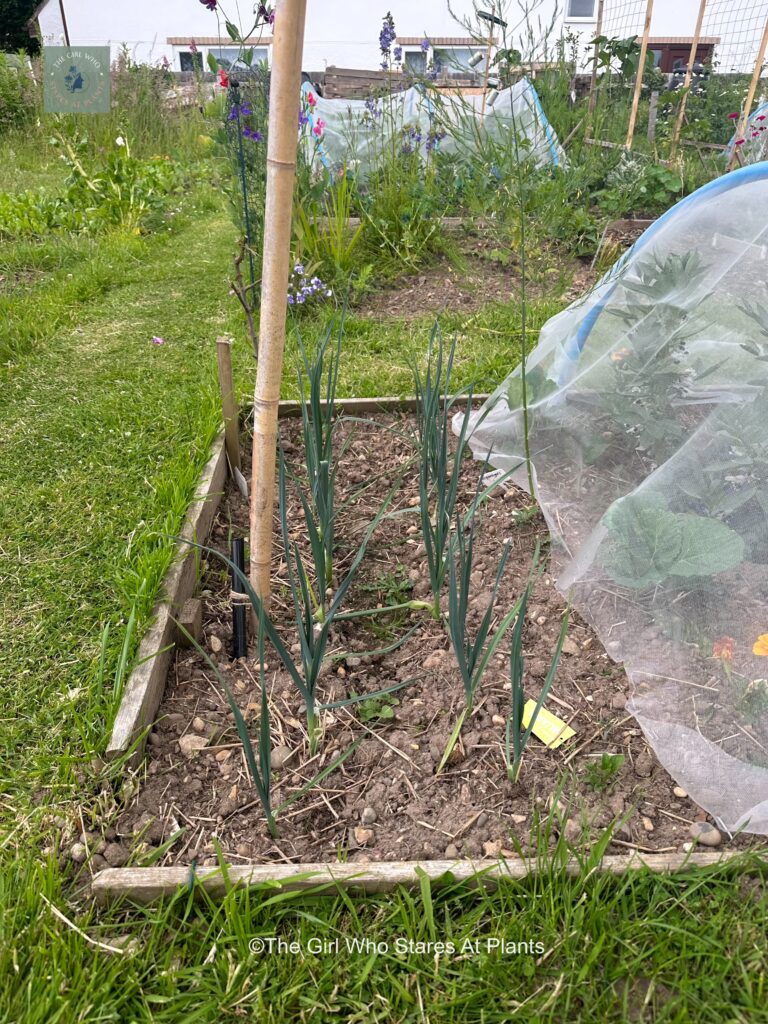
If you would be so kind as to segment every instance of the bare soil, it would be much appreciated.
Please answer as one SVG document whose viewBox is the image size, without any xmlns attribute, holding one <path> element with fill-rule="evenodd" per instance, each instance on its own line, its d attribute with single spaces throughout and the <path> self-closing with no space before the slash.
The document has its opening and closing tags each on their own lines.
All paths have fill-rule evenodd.
<svg viewBox="0 0 768 1024">
<path fill-rule="evenodd" d="M 179 830 L 184 831 L 157 863 L 215 863 L 217 844 L 229 861 L 354 861 L 513 856 L 535 846 L 536 818 L 553 813 L 550 843 L 561 830 L 572 844 L 590 844 L 613 821 L 612 851 L 683 851 L 692 824 L 706 820 L 706 814 L 678 790 L 646 744 L 638 726 L 625 709 L 628 681 L 586 623 L 574 614 L 547 708 L 574 728 L 577 735 L 554 751 L 532 737 L 517 785 L 507 779 L 503 757 L 504 724 L 509 711 L 509 635 L 490 664 L 454 755 L 441 773 L 435 773 L 465 698 L 444 627 L 421 610 L 340 622 L 333 630 L 321 696 L 326 704 L 412 679 L 387 705 L 357 704 L 324 712 L 320 753 L 310 759 L 301 696 L 268 645 L 266 678 L 272 725 L 273 805 L 288 799 L 358 739 L 355 753 L 278 817 L 279 839 L 270 839 L 228 704 L 217 679 L 195 649 L 177 649 L 156 725 L 150 734 L 142 783 L 109 835 L 108 862 L 124 860 L 132 848 L 149 853 Z M 418 485 L 409 417 L 389 415 L 368 424 L 341 423 L 337 443 L 350 442 L 338 469 L 337 502 L 350 502 L 339 515 L 336 575 L 342 577 L 366 529 L 400 472 L 405 473 L 391 508 L 403 514 L 384 520 L 372 539 L 345 606 L 361 609 L 429 596 L 429 579 L 418 524 Z M 496 622 L 514 604 L 528 579 L 535 546 L 549 544 L 545 522 L 525 491 L 498 487 L 478 514 L 469 627 L 474 630 L 487 606 L 503 543 L 509 539 L 513 549 L 500 590 Z M 258 664 L 253 656 L 232 662 L 230 584 L 223 565 L 211 556 L 204 567 L 201 590 L 204 606 L 203 645 L 223 673 L 255 735 L 260 699 Z M 539 695 L 566 608 L 546 571 L 536 582 L 524 633 L 527 697 Z M 227 552 L 231 536 L 247 536 L 248 504 L 230 484 L 223 499 L 210 542 L 215 549 Z M 289 649 L 298 650 L 280 542 L 275 550 L 272 616 Z M 302 450 L 298 422 L 282 420 L 281 432 L 288 459 L 299 472 Z M 481 465 L 468 459 L 462 465 L 460 492 L 464 508 L 474 496 Z M 617 773 L 601 779 L 599 766 L 605 753 L 625 758 Z M 289 523 L 303 522 L 295 495 L 290 498 Z M 184 739 L 199 736 L 205 748 L 186 754 Z M 405 637 L 394 651 L 373 654 Z M 294 537 L 302 548 L 306 541 L 297 525 Z M 729 845 L 747 845 L 742 836 Z"/>
</svg>

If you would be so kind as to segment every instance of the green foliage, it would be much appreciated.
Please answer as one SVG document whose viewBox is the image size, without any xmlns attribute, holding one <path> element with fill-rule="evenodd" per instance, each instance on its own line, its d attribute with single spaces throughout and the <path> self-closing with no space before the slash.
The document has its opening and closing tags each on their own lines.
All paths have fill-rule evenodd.
<svg viewBox="0 0 768 1024">
<path fill-rule="evenodd" d="M 399 704 L 399 699 L 390 694 L 385 694 L 381 696 L 367 698 L 352 692 L 352 697 L 359 699 L 358 714 L 360 721 L 365 723 L 378 720 L 384 721 L 394 719 L 395 709 Z"/>
<path fill-rule="evenodd" d="M 26 25 L 32 17 L 38 4 L 37 0 L 0 0 L 0 50 L 7 50 L 12 51 L 24 49 L 32 53 L 37 53 L 39 49 L 39 42 L 35 36 L 31 36 Z"/>
<path fill-rule="evenodd" d="M 594 63 L 599 71 L 611 72 L 616 71 L 625 81 L 636 75 L 639 66 L 641 50 L 641 45 L 636 36 L 620 39 L 600 35 L 591 40 L 590 46 L 597 46 L 597 52 L 590 62 Z M 646 68 L 653 68 L 653 56 L 649 50 L 646 54 Z"/>
<path fill-rule="evenodd" d="M 132 155 L 128 140 L 119 136 L 107 158 L 99 165 L 88 167 L 88 160 L 92 152 L 87 136 L 69 138 L 59 132 L 49 141 L 58 148 L 69 173 L 64 193 L 56 198 L 33 192 L 0 195 L 0 237 L 40 237 L 51 231 L 98 233 L 110 228 L 138 232 L 154 227 L 166 207 L 169 195 L 178 189 L 182 180 L 179 170 L 170 162 L 162 159 L 140 160 Z"/>
<path fill-rule="evenodd" d="M 623 154 L 620 163 L 606 176 L 606 187 L 596 195 L 601 209 L 611 216 L 618 217 L 633 213 L 654 215 L 662 212 L 683 196 L 683 183 L 679 174 L 665 167 L 637 156 Z"/>
<path fill-rule="evenodd" d="M 588 786 L 597 792 L 604 792 L 615 782 L 621 769 L 625 762 L 625 756 L 621 754 L 613 754 L 603 753 L 598 761 L 594 760 L 590 761 L 585 770 L 584 777 Z"/>
<path fill-rule="evenodd" d="M 33 123 L 36 115 L 35 88 L 27 67 L 26 60 L 23 54 L 18 57 L 0 52 L 0 136 L 12 130 L 21 130 Z"/>
<path fill-rule="evenodd" d="M 293 226 L 295 260 L 315 266 L 323 280 L 337 289 L 352 285 L 359 289 L 365 284 L 372 270 L 372 264 L 360 266 L 360 245 L 364 229 L 364 223 L 352 228 L 349 221 L 353 209 L 354 177 L 346 172 L 327 182 L 324 194 L 320 200 L 309 201 L 298 192 L 295 206 Z"/>
<path fill-rule="evenodd" d="M 622 586 L 639 589 L 663 583 L 673 577 L 706 577 L 736 567 L 744 559 L 744 541 L 734 530 L 717 520 L 688 513 L 676 513 L 669 510 L 661 496 L 627 496 L 613 503 L 601 520 L 608 533 L 602 555 L 602 563 L 613 579 Z"/>
</svg>

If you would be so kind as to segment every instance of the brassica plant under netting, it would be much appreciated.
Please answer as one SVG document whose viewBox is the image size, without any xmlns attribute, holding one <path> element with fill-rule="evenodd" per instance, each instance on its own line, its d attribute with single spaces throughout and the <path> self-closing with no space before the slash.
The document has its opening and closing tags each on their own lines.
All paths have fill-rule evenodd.
<svg viewBox="0 0 768 1024">
<path fill-rule="evenodd" d="M 536 90 L 527 79 L 522 79 L 513 86 L 499 92 L 494 102 L 482 108 L 482 96 L 439 95 L 434 91 L 417 87 L 365 100 L 325 99 L 318 97 L 310 112 L 311 126 L 322 122 L 322 141 L 316 143 L 311 132 L 308 137 L 316 162 L 335 172 L 351 165 L 364 174 L 374 165 L 383 144 L 428 153 L 433 149 L 449 153 L 478 141 L 478 133 L 506 145 L 516 127 L 520 147 L 536 166 L 558 165 L 564 163 L 564 154 L 556 135 L 543 110 Z M 306 83 L 303 88 L 305 93 L 310 89 Z"/>
<path fill-rule="evenodd" d="M 709 183 L 662 216 L 588 295 L 546 323 L 527 363 L 531 453 L 536 493 L 553 539 L 552 554 L 559 587 L 596 630 L 611 657 L 624 663 L 634 691 L 628 706 L 668 772 L 726 829 L 768 834 L 768 219 L 768 163 L 759 163 Z M 473 418 L 470 442 L 475 456 L 508 471 L 526 487 L 519 366 Z"/>
</svg>

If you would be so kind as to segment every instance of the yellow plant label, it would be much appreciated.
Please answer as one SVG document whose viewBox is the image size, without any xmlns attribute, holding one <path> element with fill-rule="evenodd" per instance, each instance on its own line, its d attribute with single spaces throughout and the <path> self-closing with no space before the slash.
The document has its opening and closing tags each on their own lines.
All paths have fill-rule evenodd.
<svg viewBox="0 0 768 1024">
<path fill-rule="evenodd" d="M 534 735 L 550 749 L 555 749 L 575 735 L 575 731 L 563 721 L 543 707 L 539 711 L 532 731 Z M 527 728 L 536 709 L 536 701 L 528 700 L 524 706 L 522 723 L 524 728 Z"/>
</svg>

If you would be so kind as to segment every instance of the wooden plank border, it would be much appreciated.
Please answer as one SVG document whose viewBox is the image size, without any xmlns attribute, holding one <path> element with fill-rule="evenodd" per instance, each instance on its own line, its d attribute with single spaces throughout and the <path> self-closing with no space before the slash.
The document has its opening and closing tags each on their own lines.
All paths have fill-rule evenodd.
<svg viewBox="0 0 768 1024">
<path fill-rule="evenodd" d="M 196 552 L 180 540 L 176 547 L 172 563 L 164 579 L 160 595 L 153 612 L 153 622 L 141 641 L 135 665 L 127 681 L 106 750 L 108 761 L 124 755 L 153 721 L 161 702 L 177 634 L 177 628 L 173 620 L 195 589 L 197 563 Z M 197 497 L 188 510 L 180 536 L 187 540 L 206 541 L 217 512 L 227 476 L 227 463 L 223 431 L 217 436 L 212 453 L 202 472 L 197 490 Z M 133 760 L 137 762 L 143 751 L 143 740 L 134 752 Z"/>
<path fill-rule="evenodd" d="M 463 882 L 493 889 L 500 880 L 520 880 L 532 875 L 546 873 L 557 869 L 545 863 L 517 858 L 494 861 L 451 860 L 376 862 L 363 865 L 347 863 L 252 864 L 200 869 L 194 875 L 197 885 L 212 898 L 221 898 L 233 887 L 270 886 L 269 894 L 273 894 L 276 883 L 284 891 L 303 892 L 332 896 L 342 889 L 361 896 L 388 893 L 398 887 L 417 888 L 425 875 L 437 887 Z M 92 895 L 102 904 L 123 898 L 142 904 L 149 904 L 165 897 L 171 897 L 190 886 L 190 867 L 108 868 L 95 875 L 91 884 Z M 600 863 L 600 872 L 617 875 L 644 868 L 657 873 L 670 873 L 716 866 L 745 855 L 741 851 L 707 851 L 676 854 L 649 854 L 605 855 Z M 572 859 L 563 866 L 567 876 L 577 876 L 585 870 L 579 861 Z"/>
</svg>

